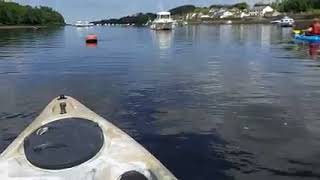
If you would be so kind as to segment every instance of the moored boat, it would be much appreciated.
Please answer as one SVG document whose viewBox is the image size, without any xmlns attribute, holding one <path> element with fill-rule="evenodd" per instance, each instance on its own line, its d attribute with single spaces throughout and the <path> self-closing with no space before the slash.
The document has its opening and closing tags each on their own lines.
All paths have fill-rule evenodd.
<svg viewBox="0 0 320 180">
<path fill-rule="evenodd" d="M 229 20 L 225 22 L 225 24 L 229 24 L 229 25 L 233 23 L 231 20 Z"/>
<path fill-rule="evenodd" d="M 90 21 L 77 21 L 74 25 L 74 26 L 79 27 L 89 27 L 94 26 L 94 24 L 89 22 Z"/>
<path fill-rule="evenodd" d="M 175 180 L 174 175 L 168 170 L 153 156 L 133 139 L 112 124 L 89 109 L 73 98 L 62 95 L 51 102 L 43 111 L 7 148 L 0 156 L 0 176 L 1 180 L 31 179 L 54 180 L 52 179 L 67 180 L 73 179 L 82 180 Z"/>
<path fill-rule="evenodd" d="M 174 27 L 174 21 L 171 17 L 171 13 L 169 12 L 158 12 L 157 14 L 157 18 L 153 21 L 151 25 L 151 29 L 156 30 L 172 30 Z"/>
<path fill-rule="evenodd" d="M 274 20 L 269 23 L 273 24 L 280 24 L 281 22 L 281 20 Z"/>
<path fill-rule="evenodd" d="M 287 16 L 286 16 L 280 20 L 280 23 L 277 23 L 282 27 L 293 27 L 295 23 L 294 19 L 291 18 Z"/>
</svg>

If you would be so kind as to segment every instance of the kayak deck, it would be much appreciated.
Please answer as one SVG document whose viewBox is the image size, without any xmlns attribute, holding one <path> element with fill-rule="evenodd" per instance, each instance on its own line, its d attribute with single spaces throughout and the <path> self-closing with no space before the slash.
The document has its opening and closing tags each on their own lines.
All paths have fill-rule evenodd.
<svg viewBox="0 0 320 180">
<path fill-rule="evenodd" d="M 114 180 L 125 179 L 129 180 L 135 178 L 153 180 L 172 180 L 176 179 L 172 173 L 168 170 L 154 157 L 146 150 L 134 140 L 122 131 L 106 120 L 87 108 L 75 99 L 63 96 L 53 100 L 36 119 L 33 123 L 22 132 L 0 156 L 0 178 L 3 180 L 12 180 L 17 178 L 26 177 L 23 179 L 64 180 L 74 179 L 81 180 Z M 80 160 L 74 157 L 77 153 L 72 151 L 73 145 L 62 145 L 63 135 L 56 142 L 52 144 L 46 142 L 46 136 L 51 137 L 60 132 L 51 131 L 49 127 L 63 127 L 70 126 L 71 129 L 80 126 L 72 123 L 72 119 L 78 122 L 83 121 L 87 121 L 85 126 L 91 126 L 90 133 L 84 132 L 81 136 L 81 128 L 71 140 L 75 140 L 83 139 L 83 144 L 76 143 L 75 148 L 88 148 L 87 152 L 80 156 Z M 46 162 L 44 158 L 52 155 L 57 157 L 56 151 L 61 151 L 60 153 L 64 154 L 64 158 L 59 158 Z M 70 139 L 72 133 L 63 134 Z M 73 156 L 68 160 L 64 160 L 68 155 Z M 83 134 L 87 134 L 89 138 L 83 138 Z M 41 155 L 35 153 L 44 153 Z M 90 150 L 90 143 L 92 146 Z M 100 135 L 104 136 L 99 138 Z"/>
</svg>

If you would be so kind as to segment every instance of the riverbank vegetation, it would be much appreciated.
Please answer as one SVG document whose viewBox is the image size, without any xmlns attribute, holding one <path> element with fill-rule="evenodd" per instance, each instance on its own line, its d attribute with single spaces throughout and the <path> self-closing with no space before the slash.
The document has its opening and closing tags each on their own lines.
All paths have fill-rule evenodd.
<svg viewBox="0 0 320 180">
<path fill-rule="evenodd" d="M 59 13 L 48 7 L 38 7 L 24 6 L 17 4 L 19 3 L 7 2 L 1 2 L 0 0 L 0 25 L 54 25 L 61 25 L 65 24 L 65 22 L 63 16 Z"/>
</svg>

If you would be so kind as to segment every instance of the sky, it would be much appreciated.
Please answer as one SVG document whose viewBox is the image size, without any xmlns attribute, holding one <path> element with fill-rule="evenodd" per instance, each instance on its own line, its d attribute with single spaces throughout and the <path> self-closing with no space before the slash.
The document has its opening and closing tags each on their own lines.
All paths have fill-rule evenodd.
<svg viewBox="0 0 320 180">
<path fill-rule="evenodd" d="M 59 12 L 64 16 L 67 23 L 72 23 L 78 20 L 89 20 L 89 21 L 105 19 L 116 17 L 116 18 L 137 13 L 138 12 L 156 12 L 166 10 L 182 5 L 189 4 L 193 4 L 199 6 L 208 6 L 212 4 L 225 4 L 245 1 L 251 4 L 257 1 L 261 3 L 261 0 L 16 0 L 14 1 L 22 4 L 26 4 L 34 6 L 37 5 L 45 5 L 51 7 Z M 268 2 L 270 0 L 264 0 Z"/>
</svg>

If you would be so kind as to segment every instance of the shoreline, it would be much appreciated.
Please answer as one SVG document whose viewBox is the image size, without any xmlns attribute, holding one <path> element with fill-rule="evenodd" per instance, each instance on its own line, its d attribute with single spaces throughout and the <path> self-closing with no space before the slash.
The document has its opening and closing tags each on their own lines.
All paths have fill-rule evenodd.
<svg viewBox="0 0 320 180">
<path fill-rule="evenodd" d="M 33 25 L 35 26 L 29 25 L 0 25 L 0 30 L 15 29 L 39 29 L 46 28 L 49 26 L 41 26 Z"/>
<path fill-rule="evenodd" d="M 271 24 L 271 21 L 275 19 L 265 19 L 267 18 L 261 19 L 256 19 L 252 18 L 244 19 L 234 19 L 230 18 L 228 19 L 222 19 L 224 20 L 218 19 L 212 19 L 187 21 L 189 25 L 216 25 L 229 24 L 226 22 L 230 21 L 230 24 L 240 25 L 261 24 Z M 298 24 L 312 23 L 312 19 L 297 19 L 294 21 Z"/>
</svg>

